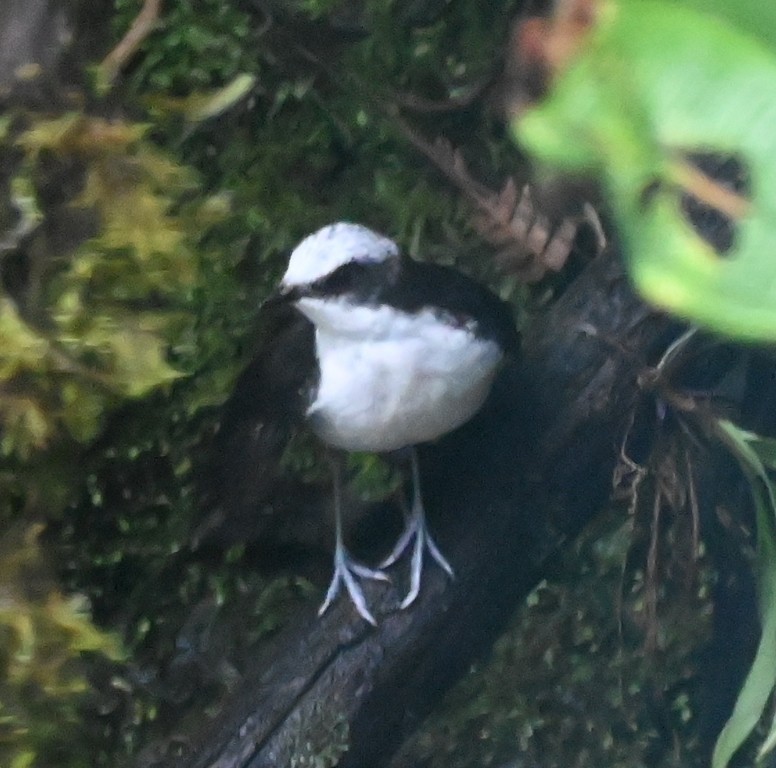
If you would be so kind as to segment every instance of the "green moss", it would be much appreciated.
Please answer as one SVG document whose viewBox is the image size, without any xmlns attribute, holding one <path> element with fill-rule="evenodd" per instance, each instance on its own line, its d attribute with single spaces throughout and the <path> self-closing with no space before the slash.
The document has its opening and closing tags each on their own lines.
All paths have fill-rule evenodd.
<svg viewBox="0 0 776 768">
<path fill-rule="evenodd" d="M 684 585 L 665 582 L 659 587 L 658 611 L 654 619 L 646 615 L 644 572 L 624 566 L 635 543 L 634 532 L 618 508 L 602 519 L 563 558 L 554 574 L 534 588 L 485 663 L 476 663 L 465 678 L 448 694 L 445 704 L 407 746 L 396 764 L 451 768 L 499 766 L 515 758 L 553 768 L 601 766 L 681 768 L 701 764 L 694 730 L 693 689 L 698 663 L 694 653 L 711 632 L 710 575 L 700 560 L 694 580 Z M 654 629 L 657 643 L 653 650 L 645 649 L 646 637 Z M 677 562 L 685 556 L 675 552 Z"/>
<path fill-rule="evenodd" d="M 66 438 L 86 444 L 100 432 L 110 411 L 125 398 L 138 397 L 181 376 L 168 359 L 169 343 L 191 319 L 189 297 L 196 280 L 196 262 L 191 247 L 194 220 L 171 211 L 175 200 L 192 187 L 191 174 L 144 140 L 145 126 L 119 121 L 111 122 L 74 113 L 55 119 L 33 118 L 12 142 L 23 153 L 10 187 L 25 192 L 38 212 L 30 229 L 32 241 L 26 248 L 28 279 L 15 295 L 0 295 L 0 332 L 3 342 L 0 375 L 4 385 L 0 405 L 6 427 L 1 438 L 4 455 L 23 459 Z M 42 218 L 59 214 L 60 237 L 80 239 L 71 254 L 36 254 L 49 246 L 51 226 L 43 227 Z M 58 184 L 63 167 L 81 181 L 71 196 L 51 205 L 49 186 Z M 155 296 L 157 306 L 153 310 L 137 305 Z M 85 231 L 80 222 L 90 220 Z"/>
<path fill-rule="evenodd" d="M 316 750 L 310 741 L 295 746 L 294 753 L 288 764 L 290 768 L 335 768 L 349 749 L 349 724 L 345 716 L 333 712 L 330 722 L 323 723 L 321 730 L 326 734 L 321 740 L 329 744 L 324 750 Z"/>
<path fill-rule="evenodd" d="M 6 531 L 0 542 L 0 587 L 3 597 L 0 613 L 0 761 L 3 765 L 52 764 L 52 759 L 58 755 L 62 765 L 88 765 L 94 744 L 82 719 L 85 700 L 90 688 L 84 654 L 101 654 L 117 661 L 121 657 L 120 644 L 115 636 L 97 629 L 92 622 L 85 599 L 79 595 L 64 596 L 53 581 L 38 541 L 43 525 L 18 525 Z"/>
</svg>

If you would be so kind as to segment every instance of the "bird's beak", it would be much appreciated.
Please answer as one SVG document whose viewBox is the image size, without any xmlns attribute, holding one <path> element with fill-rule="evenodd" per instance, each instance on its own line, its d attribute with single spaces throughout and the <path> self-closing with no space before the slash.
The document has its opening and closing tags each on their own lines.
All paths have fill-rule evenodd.
<svg viewBox="0 0 776 768">
<path fill-rule="evenodd" d="M 275 307 L 284 304 L 292 303 L 298 299 L 300 295 L 298 287 L 288 286 L 281 284 L 263 301 L 262 307 Z"/>
</svg>

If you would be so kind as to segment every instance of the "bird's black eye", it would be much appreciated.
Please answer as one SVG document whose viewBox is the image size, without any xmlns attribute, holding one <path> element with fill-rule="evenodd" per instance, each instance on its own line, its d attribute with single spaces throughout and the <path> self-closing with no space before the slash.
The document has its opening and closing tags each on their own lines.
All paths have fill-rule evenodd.
<svg viewBox="0 0 776 768">
<path fill-rule="evenodd" d="M 366 269 L 363 264 L 351 261 L 339 267 L 328 275 L 316 281 L 313 286 L 315 293 L 326 296 L 338 296 L 347 293 L 355 293 L 363 285 Z"/>
</svg>

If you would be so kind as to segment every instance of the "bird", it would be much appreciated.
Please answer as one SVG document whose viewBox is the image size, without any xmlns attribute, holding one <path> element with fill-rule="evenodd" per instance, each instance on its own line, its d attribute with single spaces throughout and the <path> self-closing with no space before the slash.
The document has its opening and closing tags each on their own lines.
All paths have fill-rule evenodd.
<svg viewBox="0 0 776 768">
<path fill-rule="evenodd" d="M 313 433 L 325 444 L 338 450 L 384 453 L 410 449 L 412 502 L 405 528 L 389 554 L 376 569 L 357 562 L 344 543 L 340 466 L 333 468 L 335 531 L 334 574 L 319 612 L 325 612 L 344 586 L 361 617 L 375 625 L 358 579 L 386 580 L 386 570 L 411 547 L 410 590 L 399 606 L 406 609 L 418 596 L 425 552 L 452 578 L 454 571 L 429 532 L 421 492 L 417 445 L 434 441 L 465 423 L 483 406 L 502 360 L 517 349 L 518 335 L 510 307 L 481 284 L 448 267 L 416 261 L 403 254 L 394 241 L 362 225 L 340 221 L 324 227 L 303 239 L 293 251 L 273 300 L 289 303 L 313 325 L 316 368 L 309 391 L 305 418 Z"/>
<path fill-rule="evenodd" d="M 403 609 L 412 604 L 419 594 L 426 553 L 452 578 L 455 572 L 429 531 L 421 489 L 417 446 L 437 440 L 470 420 L 483 405 L 502 361 L 517 350 L 519 339 L 511 307 L 484 286 L 450 267 L 415 260 L 402 252 L 395 241 L 358 223 L 335 222 L 305 237 L 292 251 L 284 275 L 264 306 L 290 307 L 311 331 L 313 355 L 298 355 L 290 348 L 281 367 L 300 395 L 302 419 L 323 444 L 336 453 L 363 452 L 382 454 L 409 451 L 411 472 L 411 503 L 403 531 L 386 558 L 375 568 L 356 560 L 344 541 L 341 461 L 332 461 L 335 534 L 333 574 L 318 614 L 322 615 L 344 589 L 361 618 L 376 626 L 361 585 L 362 580 L 390 581 L 386 570 L 411 550 L 409 589 L 399 606 Z M 249 367 L 238 390 L 240 403 L 247 402 L 256 375 Z"/>
</svg>

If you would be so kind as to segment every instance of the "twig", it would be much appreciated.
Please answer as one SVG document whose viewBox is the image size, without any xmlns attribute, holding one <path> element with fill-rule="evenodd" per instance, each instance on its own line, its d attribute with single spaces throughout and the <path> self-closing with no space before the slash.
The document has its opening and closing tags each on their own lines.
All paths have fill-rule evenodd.
<svg viewBox="0 0 776 768">
<path fill-rule="evenodd" d="M 477 100 L 486 90 L 493 80 L 492 75 L 487 75 L 473 85 L 471 89 L 459 96 L 441 100 L 428 99 L 420 95 L 398 91 L 392 91 L 390 95 L 394 102 L 403 108 L 417 112 L 427 114 L 448 113 L 467 108 Z"/>
<path fill-rule="evenodd" d="M 142 42 L 152 31 L 160 15 L 161 0 L 144 0 L 143 7 L 122 39 L 116 46 L 104 59 L 99 66 L 100 78 L 104 86 L 110 86 L 118 74 L 137 50 Z"/>
<path fill-rule="evenodd" d="M 693 560 L 697 562 L 700 557 L 700 508 L 695 485 L 693 466 L 691 456 L 689 451 L 685 449 L 684 454 L 687 479 L 688 499 L 691 516 L 692 554 Z"/>
</svg>

